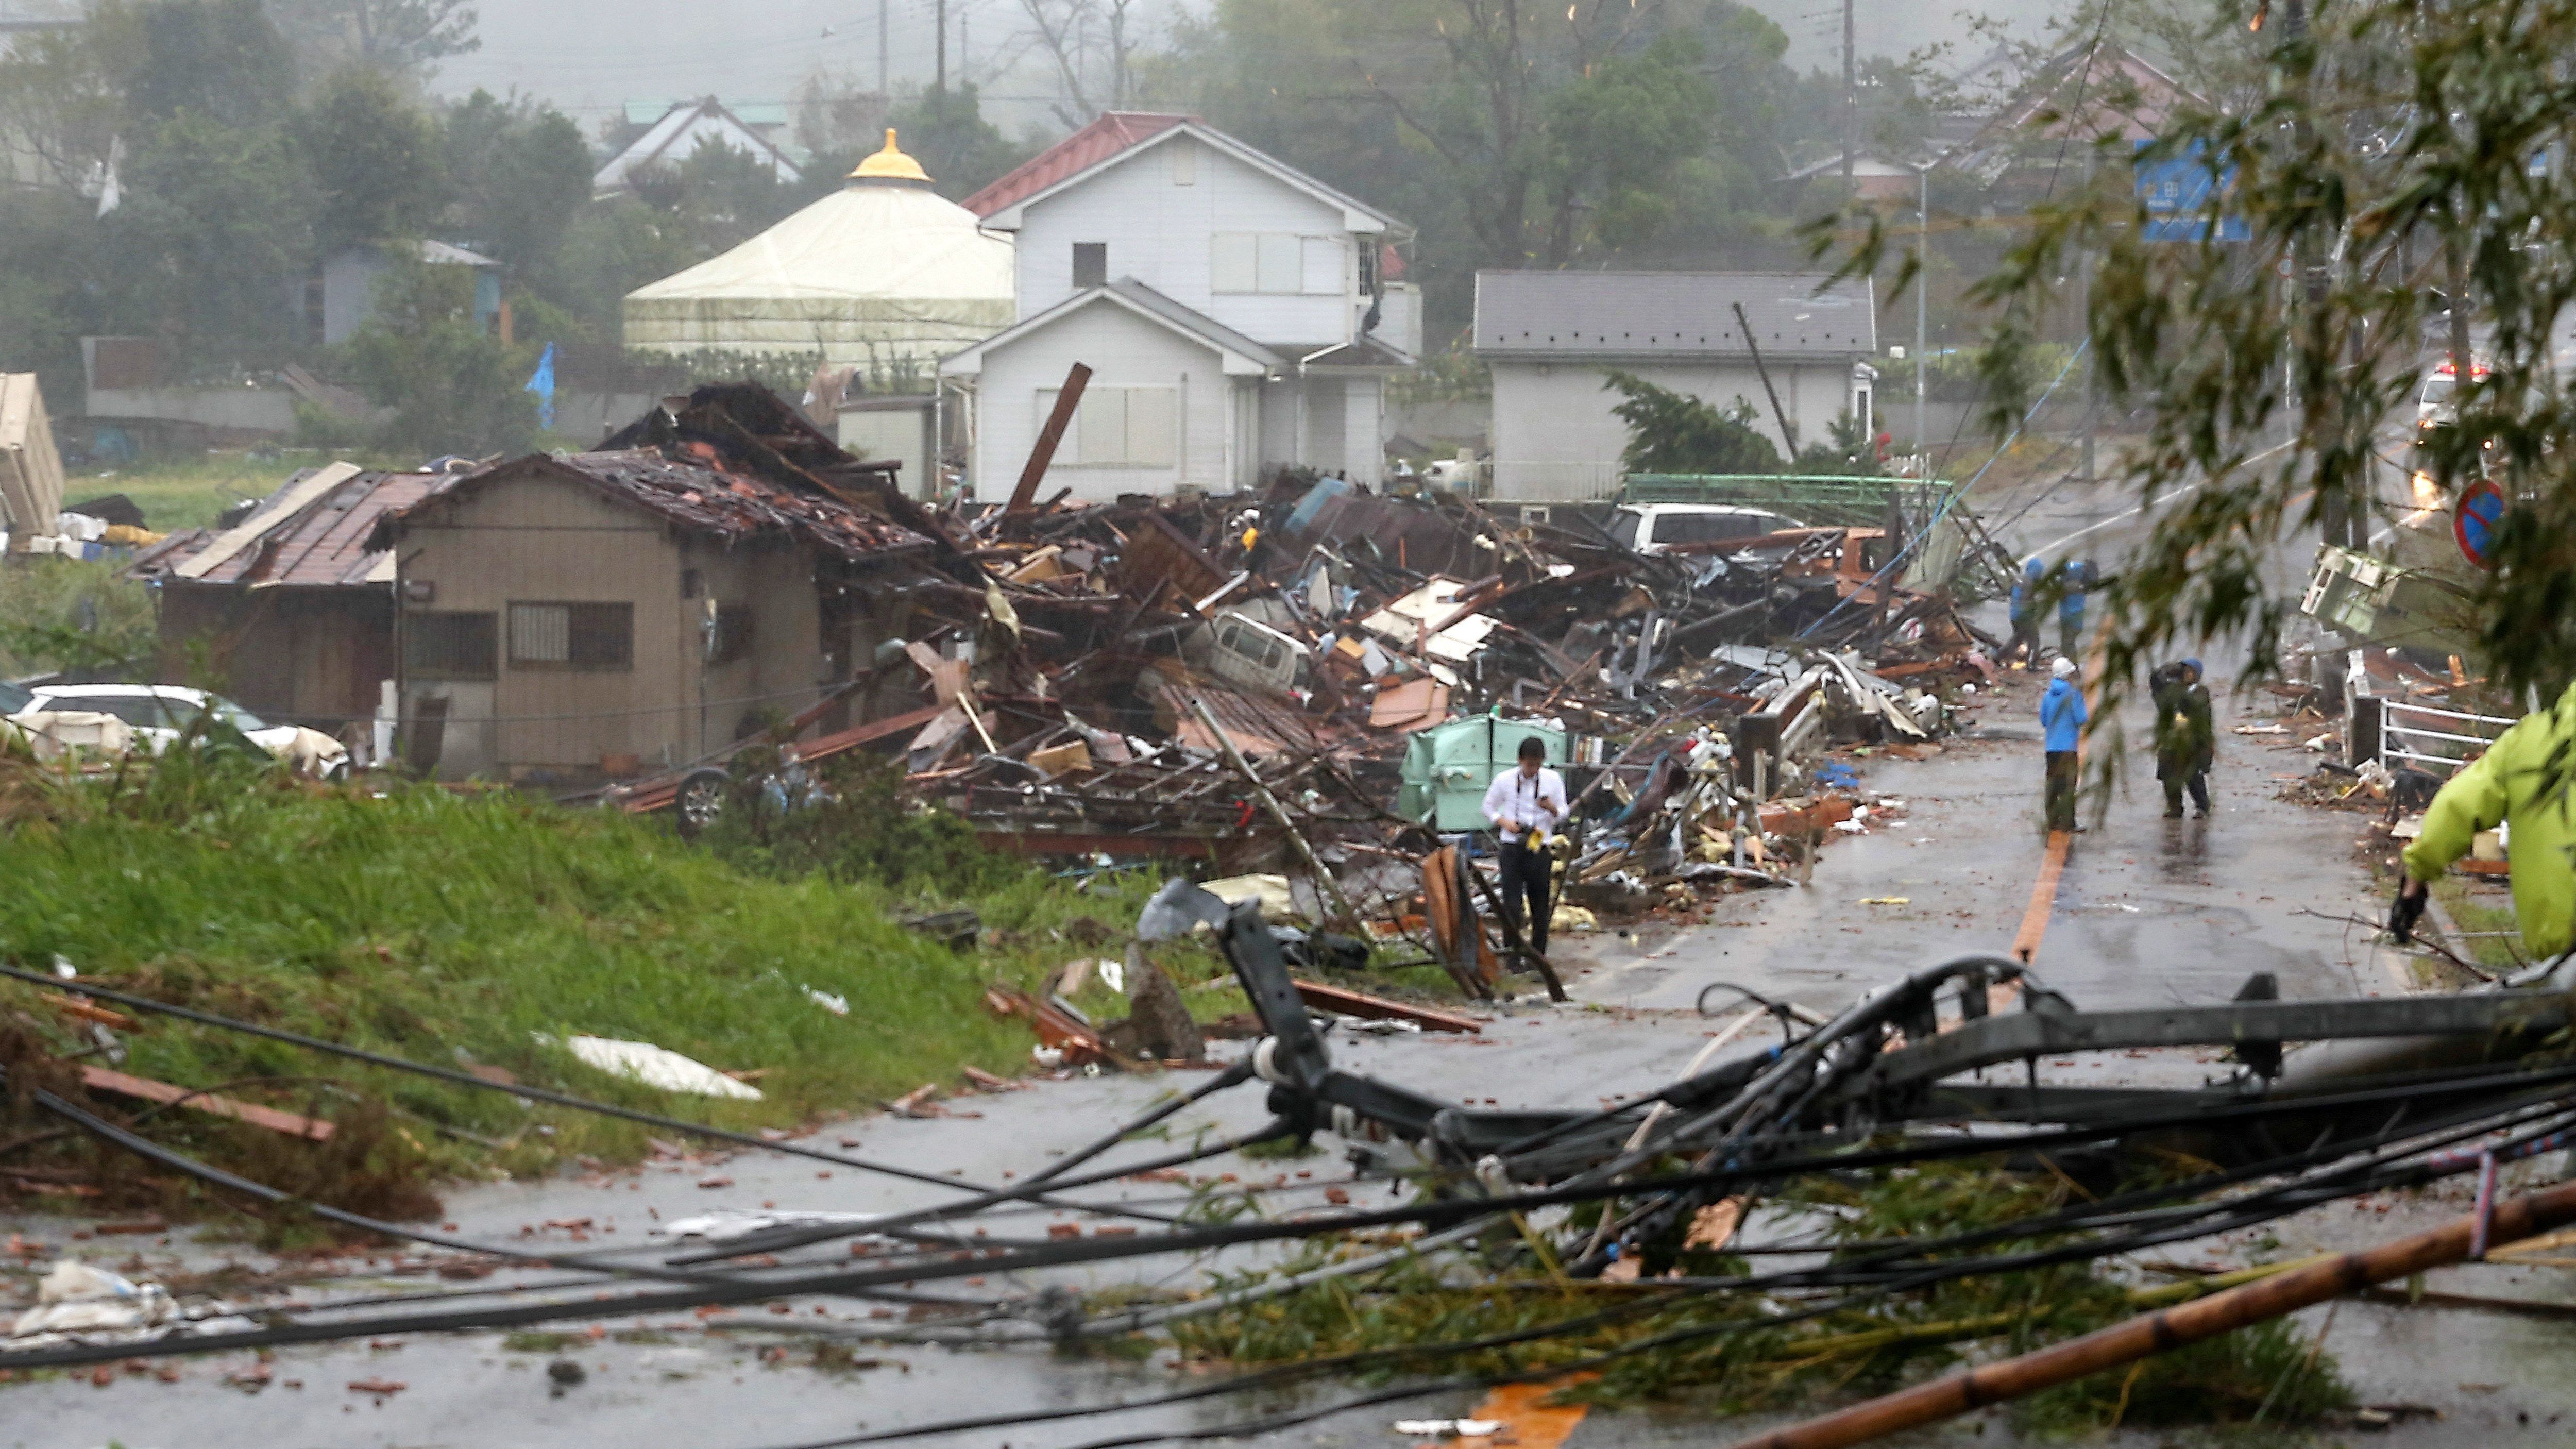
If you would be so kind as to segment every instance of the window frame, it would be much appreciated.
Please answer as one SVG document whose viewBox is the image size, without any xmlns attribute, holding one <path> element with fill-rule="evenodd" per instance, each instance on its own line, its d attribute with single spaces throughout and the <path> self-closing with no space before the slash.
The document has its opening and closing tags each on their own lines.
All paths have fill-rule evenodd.
<svg viewBox="0 0 2576 1449">
<path fill-rule="evenodd" d="M 405 678 L 474 682 L 494 680 L 498 676 L 501 658 L 501 615 L 495 610 L 423 610 L 406 612 L 404 623 L 403 664 Z M 448 652 L 443 658 L 432 659 L 423 654 L 424 624 L 482 620 L 486 634 L 480 641 L 482 661 L 478 669 L 470 656 L 460 665 L 453 662 L 457 651 Z"/>
<path fill-rule="evenodd" d="M 1326 296 L 1338 294 L 1344 282 L 1338 277 L 1332 289 L 1318 291 L 1307 288 L 1305 258 L 1309 244 L 1328 244 L 1340 250 L 1340 238 L 1296 232 L 1231 231 L 1210 233 L 1210 292 L 1217 296 Z M 1226 251 L 1230 246 L 1243 253 L 1229 259 Z"/>
<path fill-rule="evenodd" d="M 634 606 L 631 601 L 514 599 L 506 602 L 502 646 L 503 658 L 511 672 L 625 673 L 633 670 Z M 558 659 L 521 655 L 521 610 L 564 609 L 564 658 Z M 603 637 L 613 638 L 615 648 L 603 652 L 596 647 Z M 613 618 L 616 622 L 603 630 L 602 625 Z"/>
<path fill-rule="evenodd" d="M 1076 241 L 1071 244 L 1071 280 L 1075 290 L 1085 290 L 1108 285 L 1108 243 L 1104 241 Z M 1096 263 L 1096 272 L 1085 265 L 1087 261 Z M 1091 280 L 1085 280 L 1087 271 L 1093 275 Z"/>
</svg>

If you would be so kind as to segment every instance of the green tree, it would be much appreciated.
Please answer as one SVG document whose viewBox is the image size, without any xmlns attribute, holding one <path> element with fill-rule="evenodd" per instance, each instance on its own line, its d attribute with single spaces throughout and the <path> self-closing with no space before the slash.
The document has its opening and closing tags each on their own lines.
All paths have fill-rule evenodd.
<svg viewBox="0 0 2576 1449">
<path fill-rule="evenodd" d="M 582 323 L 581 337 L 560 339 L 612 346 L 621 338 L 623 296 L 638 287 L 681 270 L 708 255 L 694 241 L 685 222 L 633 198 L 619 197 L 596 203 L 577 213 L 568 226 L 559 258 L 553 298 Z"/>
<path fill-rule="evenodd" d="M 2271 568 L 2281 542 L 2316 537 L 2361 550 L 2428 517 L 2411 491 L 2415 465 L 2443 495 L 2491 478 L 2512 502 L 2493 546 L 2494 569 L 2460 580 L 2476 607 L 2489 676 L 2517 697 L 2526 686 L 2553 692 L 2576 675 L 2576 401 L 2554 353 L 2576 299 L 2576 265 L 2556 239 L 2576 233 L 2576 187 L 2563 160 L 2576 145 L 2576 81 L 2563 59 L 2576 44 L 2576 0 L 2425 6 L 2409 0 L 2350 0 L 2314 9 L 2281 0 L 2258 33 L 2265 80 L 2215 104 L 2184 103 L 2167 116 L 2139 164 L 2189 166 L 2215 181 L 2230 234 L 2176 240 L 2153 231 L 2133 184 L 2128 141 L 2105 127 L 2090 183 L 2066 181 L 1975 294 L 1994 318 L 1982 366 L 1994 426 L 2028 404 L 2027 357 L 2064 301 L 2063 280 L 2086 252 L 2095 266 L 2087 328 L 2110 405 L 2142 412 L 2147 434 L 2122 454 L 2121 484 L 2165 508 L 2110 590 L 2106 664 L 2118 680 L 2180 641 L 2240 635 L 2265 668 L 2300 593 Z M 2406 404 L 2429 360 L 2472 350 L 2489 371 L 2458 395 L 2459 420 L 2408 459 Z M 2241 8 L 2209 19 L 2209 35 L 2247 25 Z M 1856 270 L 1879 259 L 1876 236 L 1845 260 Z"/>
<path fill-rule="evenodd" d="M 69 190 L 30 187 L 0 189 L 0 372 L 36 372 L 51 409 L 65 412 L 80 395 L 83 381 L 79 337 L 104 332 L 105 297 L 96 283 L 96 225 L 90 203 Z"/>
<path fill-rule="evenodd" d="M 551 295 L 558 290 L 557 269 L 566 234 L 589 199 L 594 163 L 577 125 L 559 111 L 524 99 L 506 103 L 479 89 L 447 115 L 444 140 L 445 162 L 454 203 L 449 222 L 454 233 L 512 268 L 517 275 Z"/>
<path fill-rule="evenodd" d="M 1539 183 L 1549 221 L 1543 253 L 1550 266 L 1562 266 L 1582 250 L 1618 248 L 1655 237 L 1677 212 L 1669 189 L 1677 167 L 1706 148 L 1716 92 L 1699 70 L 1704 54 L 1696 37 L 1678 32 L 1661 35 L 1635 54 L 1607 56 L 1545 97 L 1546 143 Z"/>
<path fill-rule="evenodd" d="M 435 122 L 381 71 L 355 67 L 335 73 L 323 83 L 298 127 L 321 205 L 315 220 L 316 243 L 326 253 L 351 244 L 422 235 L 442 201 L 441 135 Z"/>
<path fill-rule="evenodd" d="M 1749 402 L 1739 396 L 1731 407 L 1722 407 L 1673 391 L 1626 372 L 1613 369 L 1606 374 L 1605 389 L 1618 392 L 1624 400 L 1611 409 L 1629 428 L 1630 437 L 1622 455 L 1623 466 L 1632 472 L 1666 474 L 1772 474 L 1782 471 L 1778 448 L 1757 428 L 1757 415 Z"/>
<path fill-rule="evenodd" d="M 370 399 L 392 411 L 381 442 L 390 449 L 432 453 L 478 454 L 525 451 L 536 438 L 536 398 L 523 389 L 534 356 L 525 349 L 507 348 L 476 324 L 473 314 L 474 269 L 406 260 L 379 278 L 372 316 L 345 344 L 346 364 Z"/>
<path fill-rule="evenodd" d="M 112 327 L 172 338 L 189 364 L 212 376 L 247 367 L 269 366 L 300 340 L 300 316 L 289 307 L 288 280 L 305 274 L 312 256 L 313 187 L 301 156 L 280 125 L 237 127 L 193 111 L 154 125 L 126 168 L 123 204 L 99 225 L 100 273 Z"/>
</svg>

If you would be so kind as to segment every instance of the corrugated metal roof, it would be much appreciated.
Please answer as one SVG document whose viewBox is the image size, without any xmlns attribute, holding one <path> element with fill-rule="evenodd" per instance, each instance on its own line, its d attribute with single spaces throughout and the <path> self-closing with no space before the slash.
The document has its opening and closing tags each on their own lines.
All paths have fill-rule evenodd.
<svg viewBox="0 0 2576 1449">
<path fill-rule="evenodd" d="M 172 576 L 181 564 L 203 557 L 210 548 L 221 547 L 226 556 L 212 560 L 189 581 L 217 585 L 325 588 L 390 582 L 389 555 L 367 548 L 367 538 L 381 516 L 411 506 L 443 485 L 450 475 L 402 472 L 360 472 L 279 515 L 251 534 L 199 530 L 155 551 L 136 566 L 139 574 Z M 300 475 L 286 486 L 291 489 L 307 475 Z"/>
<path fill-rule="evenodd" d="M 1477 274 L 1473 351 L 1484 356 L 1548 358 L 1579 357 L 1744 356 L 1748 349 L 1732 308 L 1741 303 L 1765 358 L 1858 358 L 1876 353 L 1873 289 L 1868 279 L 1847 279 L 1827 285 L 1828 273 L 1754 273 L 1481 271 Z"/>
<path fill-rule="evenodd" d="M 529 456 L 447 479 L 412 506 L 389 514 L 375 541 L 383 543 L 425 506 L 507 475 L 535 471 L 581 483 L 616 501 L 657 515 L 682 528 L 737 544 L 765 536 L 794 538 L 849 559 L 934 547 L 933 538 L 828 497 L 784 487 L 760 478 L 721 469 L 715 447 L 698 441 L 672 444 L 676 458 L 654 449 Z"/>
<path fill-rule="evenodd" d="M 1117 112 L 1105 112 L 1055 145 L 963 200 L 964 207 L 984 218 L 1095 165 L 1143 141 L 1195 118 L 1177 114 Z"/>
</svg>

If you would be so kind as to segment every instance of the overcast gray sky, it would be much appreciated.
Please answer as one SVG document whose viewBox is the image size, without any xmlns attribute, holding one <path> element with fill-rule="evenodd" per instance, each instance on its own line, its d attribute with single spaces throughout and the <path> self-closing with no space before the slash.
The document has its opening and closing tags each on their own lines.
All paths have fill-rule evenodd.
<svg viewBox="0 0 2576 1449">
<path fill-rule="evenodd" d="M 822 67 L 872 84 L 876 73 L 878 0 L 764 0 L 754 4 L 682 0 L 482 0 L 480 51 L 444 62 L 437 89 L 461 95 L 480 85 L 502 94 L 514 89 L 555 102 L 589 127 L 630 100 L 661 101 L 714 93 L 730 101 L 784 101 L 803 78 Z M 1964 12 L 1990 13 L 2029 29 L 2077 0 L 1855 0 L 1860 53 L 1901 55 L 1941 39 L 1965 39 Z M 986 83 L 1003 116 L 1035 118 L 1052 92 L 1034 67 L 997 77 L 991 73 L 1024 25 L 1018 0 L 947 0 L 954 66 Z M 1746 0 L 1789 32 L 1791 64 L 1801 69 L 1839 67 L 1841 0 Z M 936 0 L 884 0 L 889 71 L 897 81 L 926 79 L 933 69 Z M 1145 0 L 1148 23 L 1191 0 Z M 968 53 L 956 49 L 961 30 Z"/>
</svg>

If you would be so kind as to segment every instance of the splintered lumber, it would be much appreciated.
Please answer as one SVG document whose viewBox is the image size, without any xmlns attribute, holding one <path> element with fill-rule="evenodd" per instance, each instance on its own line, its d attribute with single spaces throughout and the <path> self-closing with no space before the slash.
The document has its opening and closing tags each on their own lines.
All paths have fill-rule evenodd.
<svg viewBox="0 0 2576 1449">
<path fill-rule="evenodd" d="M 1292 978 L 1292 984 L 1305 1006 L 1348 1016 L 1370 1019 L 1388 1019 L 1412 1022 L 1425 1030 L 1458 1033 L 1481 1033 L 1481 1024 L 1471 1018 L 1384 999 L 1322 983 Z"/>
<path fill-rule="evenodd" d="M 2020 1397 L 2271 1319 L 2377 1284 L 2467 1260 L 2480 1233 L 2474 1213 L 2436 1228 L 2363 1251 L 2341 1254 L 2023 1355 L 1980 1366 L 1736 1443 L 1733 1449 L 1839 1449 Z M 2485 1246 L 2518 1240 L 2576 1220 L 2576 1182 L 2497 1202 L 2484 1232 Z"/>
<path fill-rule="evenodd" d="M 1130 1064 L 1107 1046 L 1096 1030 L 1051 1001 L 1043 1001 L 1002 983 L 990 983 L 985 988 L 984 1005 L 995 1016 L 1016 1016 L 1028 1021 L 1041 1044 L 1063 1050 L 1067 1064 L 1079 1065 L 1093 1061 L 1126 1069 Z"/>
<path fill-rule="evenodd" d="M 93 1066 L 83 1066 L 80 1073 L 87 1088 L 218 1116 L 230 1118 L 292 1137 L 319 1142 L 330 1141 L 335 1129 L 331 1122 L 305 1117 Z"/>
<path fill-rule="evenodd" d="M 1323 864 L 1267 783 L 1256 772 L 1217 721 L 1203 698 L 1194 694 L 1188 697 L 1189 706 L 1212 736 L 1228 764 L 1250 788 L 1255 799 L 1285 833 L 1290 844 L 1313 875 L 1318 886 L 1338 913 L 1338 919 L 1357 925 L 1365 919 L 1351 905 L 1331 871 Z"/>
</svg>

